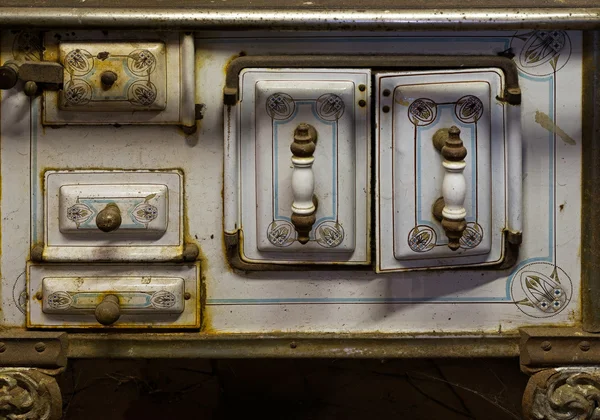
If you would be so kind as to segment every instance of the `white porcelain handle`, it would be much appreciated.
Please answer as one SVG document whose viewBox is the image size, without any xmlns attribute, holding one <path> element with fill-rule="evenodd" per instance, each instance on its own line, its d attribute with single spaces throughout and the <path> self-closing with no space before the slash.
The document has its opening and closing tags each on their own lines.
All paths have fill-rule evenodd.
<svg viewBox="0 0 600 420">
<path fill-rule="evenodd" d="M 441 222 L 449 241 L 448 247 L 453 250 L 458 250 L 460 246 L 460 239 L 466 227 L 466 211 L 464 204 L 466 197 L 466 179 L 464 175 L 464 170 L 466 166 L 465 159 L 467 152 L 460 137 L 460 130 L 455 125 L 447 129 L 441 129 L 436 132 L 433 139 L 434 145 L 441 153 L 444 159 L 443 164 L 445 171 L 442 187 L 442 196 L 434 205 L 433 213 Z"/>
<path fill-rule="evenodd" d="M 294 132 L 294 140 L 290 148 L 292 155 L 291 159 L 293 166 L 292 183 L 291 183 L 293 199 L 291 208 L 292 214 L 291 220 L 295 227 L 298 234 L 297 240 L 302 244 L 308 243 L 309 239 L 309 234 L 316 219 L 317 202 L 314 196 L 314 174 L 312 168 L 315 159 L 313 155 L 316 148 L 317 134 L 313 126 L 303 123 L 298 125 Z"/>
</svg>

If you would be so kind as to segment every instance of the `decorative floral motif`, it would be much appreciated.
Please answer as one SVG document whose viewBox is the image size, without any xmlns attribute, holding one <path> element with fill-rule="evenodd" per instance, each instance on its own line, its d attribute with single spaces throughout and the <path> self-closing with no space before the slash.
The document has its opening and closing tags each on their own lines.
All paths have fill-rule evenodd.
<svg viewBox="0 0 600 420">
<path fill-rule="evenodd" d="M 59 291 L 53 293 L 47 297 L 47 303 L 50 308 L 61 310 L 65 310 L 71 307 L 73 300 L 72 296 L 68 293 L 64 291 Z"/>
<path fill-rule="evenodd" d="M 570 57 L 571 51 L 571 43 L 568 35 L 566 31 L 558 30 L 549 31 L 542 30 L 538 31 L 517 32 L 511 42 L 511 48 L 515 50 L 516 57 L 515 61 L 520 70 L 528 74 L 536 76 L 545 76 L 560 70 L 567 62 Z"/>
<path fill-rule="evenodd" d="M 15 38 L 13 44 L 13 58 L 17 60 L 26 61 L 41 61 L 43 53 L 43 43 L 39 32 L 21 31 Z"/>
<path fill-rule="evenodd" d="M 148 81 L 136 81 L 129 87 L 128 92 L 128 100 L 133 104 L 139 105 L 146 106 L 153 104 L 157 97 L 157 91 L 156 86 L 152 83 Z"/>
<path fill-rule="evenodd" d="M 315 230 L 315 237 L 318 244 L 323 247 L 328 248 L 334 248 L 338 246 L 343 242 L 345 234 L 343 228 L 339 223 L 331 221 L 325 221 L 318 225 Z"/>
<path fill-rule="evenodd" d="M 295 230 L 290 222 L 284 221 L 273 221 L 269 226 L 267 232 L 267 237 L 270 243 L 278 247 L 286 247 L 290 245 L 294 242 L 294 236 Z"/>
<path fill-rule="evenodd" d="M 156 58 L 150 51 L 146 50 L 135 50 L 130 53 L 127 60 L 127 64 L 130 71 L 134 74 L 138 76 L 143 76 L 150 75 L 154 70 L 156 66 Z"/>
<path fill-rule="evenodd" d="M 165 309 L 173 307 L 177 301 L 176 296 L 172 293 L 164 290 L 153 293 L 150 302 L 153 307 L 159 309 Z"/>
<path fill-rule="evenodd" d="M 295 102 L 291 96 L 287 94 L 283 93 L 276 93 L 269 96 L 266 101 L 266 109 L 268 114 L 272 119 L 279 120 L 284 120 L 290 117 L 294 113 L 295 109 Z"/>
<path fill-rule="evenodd" d="M 420 225 L 415 227 L 409 232 L 408 239 L 408 244 L 411 249 L 415 252 L 424 253 L 422 252 L 427 252 L 434 248 L 437 240 L 437 236 L 435 231 L 431 227 L 424 225 Z"/>
<path fill-rule="evenodd" d="M 92 217 L 94 213 L 92 209 L 86 205 L 81 203 L 77 203 L 67 209 L 67 218 L 78 225 L 86 222 Z"/>
<path fill-rule="evenodd" d="M 66 83 L 64 90 L 64 96 L 66 100 L 69 105 L 83 105 L 87 103 L 91 100 L 92 96 L 92 87 L 85 81 L 81 79 L 74 79 Z"/>
<path fill-rule="evenodd" d="M 484 106 L 482 102 L 478 97 L 472 95 L 464 96 L 457 101 L 455 107 L 455 114 L 459 120 L 465 123 L 474 123 L 478 121 L 482 116 L 484 111 Z"/>
<path fill-rule="evenodd" d="M 514 274 L 511 289 L 513 299 L 521 311 L 533 317 L 547 317 L 552 316 L 562 311 L 570 303 L 572 292 L 572 284 L 570 279 L 564 271 L 559 267 L 549 263 L 536 262 L 526 265 Z"/>
<path fill-rule="evenodd" d="M 478 223 L 474 222 L 469 222 L 466 227 L 460 240 L 460 247 L 464 249 L 471 249 L 476 247 L 482 242 L 484 232 L 482 227 Z"/>
<path fill-rule="evenodd" d="M 69 52 L 66 56 L 64 60 L 64 64 L 69 72 L 78 76 L 82 76 L 90 72 L 94 66 L 94 58 L 91 53 L 85 50 L 77 49 Z"/>
<path fill-rule="evenodd" d="M 317 113 L 321 119 L 328 121 L 335 121 L 342 117 L 345 109 L 345 105 L 341 97 L 331 93 L 322 95 L 317 99 L 316 104 L 316 109 Z"/>
<path fill-rule="evenodd" d="M 143 224 L 147 224 L 155 220 L 158 216 L 158 209 L 157 207 L 146 202 L 139 204 L 134 208 L 132 212 L 132 216 L 134 219 L 136 221 Z"/>
<path fill-rule="evenodd" d="M 430 124 L 436 119 L 437 115 L 437 106 L 435 102 L 429 99 L 425 98 L 420 98 L 413 101 L 409 107 L 408 112 L 409 119 L 414 125 L 419 126 L 425 126 Z"/>
</svg>

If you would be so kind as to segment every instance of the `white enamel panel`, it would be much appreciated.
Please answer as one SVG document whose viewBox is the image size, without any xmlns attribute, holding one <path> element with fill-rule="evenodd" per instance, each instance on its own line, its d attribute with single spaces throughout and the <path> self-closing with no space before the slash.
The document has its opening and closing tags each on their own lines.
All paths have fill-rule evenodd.
<svg viewBox="0 0 600 420">
<path fill-rule="evenodd" d="M 368 260 L 369 190 L 369 125 L 368 100 L 369 70 L 279 70 L 247 69 L 240 74 L 239 122 L 237 144 L 243 159 L 239 159 L 239 195 L 241 199 L 239 221 L 243 235 L 243 258 L 249 261 L 296 262 L 341 262 L 360 263 Z M 310 179 L 298 177 L 315 185 L 311 187 L 318 202 L 316 217 L 308 243 L 303 245 L 297 241 L 295 228 L 291 222 L 293 197 L 292 185 L 302 189 L 304 185 L 292 184 L 294 169 L 290 147 L 294 138 L 294 130 L 301 122 L 314 126 L 318 135 Z M 225 205 L 235 206 L 233 199 Z M 231 125 L 225 129 L 231 131 Z"/>
<path fill-rule="evenodd" d="M 132 236 L 148 234 L 160 236 L 167 230 L 168 220 L 168 189 L 166 185 L 135 185 L 130 184 L 112 185 L 101 185 L 87 184 L 85 185 L 62 185 L 59 190 L 59 205 L 58 209 L 59 227 L 60 232 L 64 234 L 72 234 L 83 233 L 87 235 L 96 234 L 101 237 L 107 234 L 96 227 L 96 215 L 110 203 L 117 205 L 122 217 L 122 223 L 118 229 L 109 234 L 127 234 Z M 55 209 L 50 207 L 48 217 L 53 218 Z"/>
<path fill-rule="evenodd" d="M 80 260 L 119 259 L 155 260 L 172 258 L 181 254 L 183 244 L 182 237 L 183 222 L 182 215 L 182 174 L 176 171 L 48 171 L 45 175 L 45 219 L 44 230 L 45 238 L 44 259 L 74 261 Z M 110 203 L 115 203 L 119 208 L 122 219 L 121 227 L 107 234 L 96 227 L 96 215 Z"/>
<path fill-rule="evenodd" d="M 166 106 L 166 48 L 164 43 L 156 42 L 152 43 L 92 42 L 60 42 L 59 47 L 59 62 L 65 69 L 63 87 L 59 92 L 59 108 L 63 110 L 82 111 L 121 111 L 164 110 Z M 105 86 L 100 79 L 105 72 L 110 72 L 117 77 L 112 86 Z"/>
<path fill-rule="evenodd" d="M 43 55 L 44 60 L 60 62 L 65 66 L 64 89 L 57 91 L 44 91 L 43 123 L 47 125 L 83 124 L 90 125 L 119 124 L 180 124 L 192 127 L 195 123 L 194 49 L 192 35 L 173 33 L 114 31 L 106 33 L 99 31 L 61 32 L 49 31 L 45 33 Z M 118 78 L 112 87 L 103 86 L 100 79 L 103 71 L 113 71 Z"/>
<path fill-rule="evenodd" d="M 185 137 L 178 128 L 163 126 L 70 126 L 57 129 L 44 128 L 39 117 L 43 110 L 42 98 L 29 98 L 18 88 L 0 92 L 1 100 L 2 246 L 2 326 L 25 327 L 27 300 L 31 293 L 26 284 L 27 272 L 26 263 L 32 245 L 44 242 L 44 183 L 40 176 L 49 168 L 119 168 L 128 170 L 180 168 L 185 174 L 186 238 L 196 242 L 201 249 L 206 308 L 210 315 L 199 334 L 272 333 L 372 333 L 485 335 L 503 337 L 517 335 L 519 327 L 535 325 L 578 325 L 581 317 L 580 286 L 582 123 L 582 33 L 574 31 L 557 31 L 560 45 L 541 62 L 529 62 L 535 40 L 549 36 L 548 31 L 440 32 L 323 32 L 315 33 L 238 31 L 196 32 L 196 102 L 208 104 L 197 134 Z M 250 55 L 290 54 L 290 49 L 299 54 L 441 54 L 494 55 L 511 48 L 519 71 L 519 83 L 522 89 L 522 146 L 522 172 L 509 170 L 523 190 L 523 209 L 510 224 L 521 223 L 524 234 L 517 265 L 505 270 L 464 269 L 427 270 L 375 274 L 370 266 L 346 270 L 249 273 L 230 269 L 223 247 L 222 229 L 233 233 L 239 224 L 237 205 L 229 206 L 230 199 L 239 203 L 237 183 L 242 177 L 227 165 L 233 155 L 236 161 L 249 158 L 233 146 L 234 141 L 223 142 L 224 135 L 233 139 L 238 125 L 235 107 L 231 107 L 231 134 L 222 130 L 228 108 L 222 105 L 225 66 L 242 51 Z M 5 31 L 1 33 L 2 59 L 40 59 L 41 49 L 35 42 L 37 32 L 26 33 Z M 526 286 L 527 274 L 534 271 L 552 285 L 557 274 L 565 294 L 561 309 L 542 310 L 541 303 Z M 509 157 L 507 166 L 517 162 Z"/>
<path fill-rule="evenodd" d="M 377 75 L 378 161 L 377 193 L 378 205 L 378 253 L 377 270 L 384 271 L 418 268 L 486 264 L 500 261 L 503 254 L 503 231 L 506 226 L 506 207 L 505 154 L 508 122 L 505 111 L 505 104 L 496 98 L 502 95 L 504 84 L 503 72 L 493 69 L 406 72 Z M 460 136 L 467 150 L 466 165 L 463 173 L 466 183 L 466 198 L 463 205 L 466 210 L 467 227 L 460 242 L 461 247 L 455 252 L 448 247 L 448 240 L 440 222 L 433 217 L 432 208 L 435 201 L 443 195 L 442 184 L 451 180 L 442 163 L 444 159 L 433 144 L 433 135 L 440 129 L 449 129 L 453 125 L 461 130 Z"/>
<path fill-rule="evenodd" d="M 30 263 L 27 268 L 28 294 L 28 326 L 38 328 L 67 328 L 92 327 L 103 328 L 96 320 L 94 315 L 95 307 L 103 300 L 105 295 L 112 294 L 118 296 L 121 316 L 110 328 L 134 328 L 138 327 L 167 328 L 197 328 L 200 323 L 200 308 L 199 267 L 194 264 L 179 265 L 169 264 L 154 265 L 118 264 L 72 264 L 68 265 L 58 264 L 35 265 Z"/>
<path fill-rule="evenodd" d="M 46 314 L 68 314 L 72 315 L 83 314 L 91 315 L 107 294 L 118 296 L 121 314 L 137 314 L 141 315 L 164 314 L 181 314 L 184 309 L 184 294 L 185 287 L 183 278 L 153 277 L 99 277 L 46 277 L 42 279 L 42 311 Z"/>
</svg>

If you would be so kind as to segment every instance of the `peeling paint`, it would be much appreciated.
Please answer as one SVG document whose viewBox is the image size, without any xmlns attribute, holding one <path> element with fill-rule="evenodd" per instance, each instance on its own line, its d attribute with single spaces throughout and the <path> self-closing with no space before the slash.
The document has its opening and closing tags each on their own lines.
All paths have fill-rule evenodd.
<svg viewBox="0 0 600 420">
<path fill-rule="evenodd" d="M 535 118 L 535 122 L 545 129 L 552 133 L 556 134 L 567 144 L 572 145 L 576 145 L 576 141 L 566 133 L 566 132 L 556 125 L 548 115 L 540 111 L 536 111 Z"/>
</svg>

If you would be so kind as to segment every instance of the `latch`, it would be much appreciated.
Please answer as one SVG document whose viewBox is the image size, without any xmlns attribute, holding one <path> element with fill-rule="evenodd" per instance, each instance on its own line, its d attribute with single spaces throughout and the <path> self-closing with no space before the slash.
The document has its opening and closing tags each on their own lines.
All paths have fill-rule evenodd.
<svg viewBox="0 0 600 420">
<path fill-rule="evenodd" d="M 12 89 L 20 79 L 25 82 L 23 89 L 25 94 L 29 96 L 34 96 L 42 90 L 57 90 L 62 89 L 64 69 L 62 65 L 58 63 L 43 61 L 39 62 L 35 61 L 28 61 L 24 62 L 12 60 L 8 60 L 0 68 L 0 89 L 6 90 Z"/>
</svg>

